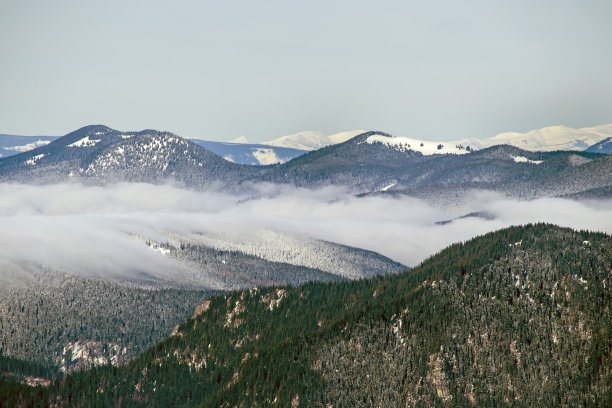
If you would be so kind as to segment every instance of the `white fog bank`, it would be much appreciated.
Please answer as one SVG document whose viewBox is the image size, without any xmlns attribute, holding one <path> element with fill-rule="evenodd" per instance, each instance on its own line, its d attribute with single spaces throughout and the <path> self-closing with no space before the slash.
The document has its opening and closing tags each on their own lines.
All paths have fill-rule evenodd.
<svg viewBox="0 0 612 408">
<path fill-rule="evenodd" d="M 493 193 L 475 194 L 469 205 L 451 210 L 436 209 L 419 200 L 407 197 L 373 196 L 357 198 L 338 188 L 326 188 L 314 191 L 268 185 L 255 186 L 263 198 L 249 199 L 220 192 L 194 192 L 170 186 L 156 186 L 145 184 L 122 184 L 106 187 L 96 187 L 71 184 L 36 186 L 0 183 L 0 265 L 17 265 L 24 262 L 33 262 L 72 273 L 129 279 L 143 273 L 169 280 L 179 279 L 177 262 L 151 249 L 130 234 L 162 241 L 166 239 L 160 231 L 170 231 L 182 234 L 209 232 L 235 238 L 255 237 L 263 231 L 271 229 L 320 239 L 374 251 L 411 267 L 450 244 L 505 227 L 527 223 L 546 222 L 568 227 L 612 233 L 612 200 L 580 202 L 566 199 L 547 198 L 530 201 L 507 200 Z M 440 226 L 435 222 L 452 219 L 476 211 L 485 211 L 492 219 L 467 217 Z"/>
</svg>

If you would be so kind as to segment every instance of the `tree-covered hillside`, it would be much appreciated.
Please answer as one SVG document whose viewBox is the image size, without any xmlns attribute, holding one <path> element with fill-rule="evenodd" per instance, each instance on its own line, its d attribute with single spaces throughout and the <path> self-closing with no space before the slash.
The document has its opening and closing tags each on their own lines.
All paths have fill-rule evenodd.
<svg viewBox="0 0 612 408">
<path fill-rule="evenodd" d="M 122 368 L 107 366 L 74 374 L 53 383 L 44 396 L 49 403 L 67 406 L 350 406 L 612 406 L 612 337 L 611 294 L 612 238 L 603 234 L 575 231 L 542 224 L 504 229 L 448 248 L 409 272 L 350 282 L 308 283 L 295 288 L 283 287 L 238 291 L 212 298 L 198 307 L 193 317 L 178 327 L 172 336 L 151 348 Z"/>
<path fill-rule="evenodd" d="M 92 278 L 86 278 L 45 270 L 35 272 L 36 283 L 27 282 L 20 286 L 7 285 L 0 289 L 0 354 L 56 367 L 64 373 L 109 362 L 121 364 L 136 356 L 148 347 L 167 336 L 174 326 L 190 315 L 194 307 L 216 292 L 208 290 L 184 290 L 170 289 L 150 290 Z"/>
</svg>

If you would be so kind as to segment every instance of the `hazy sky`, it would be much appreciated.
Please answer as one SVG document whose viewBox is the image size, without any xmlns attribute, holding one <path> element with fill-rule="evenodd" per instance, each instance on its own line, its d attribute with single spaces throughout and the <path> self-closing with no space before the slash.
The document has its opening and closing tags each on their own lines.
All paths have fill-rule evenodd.
<svg viewBox="0 0 612 408">
<path fill-rule="evenodd" d="M 612 123 L 612 1 L 385 1 L 381 2 L 343 1 L 13 1 L 0 1 L 0 133 L 61 135 L 88 124 L 101 123 L 120 130 L 158 129 L 210 140 L 229 140 L 243 135 L 256 142 L 308 129 L 329 133 L 354 129 L 380 129 L 399 135 L 434 140 L 492 136 L 503 131 L 523 131 L 557 124 L 579 127 Z"/>
</svg>

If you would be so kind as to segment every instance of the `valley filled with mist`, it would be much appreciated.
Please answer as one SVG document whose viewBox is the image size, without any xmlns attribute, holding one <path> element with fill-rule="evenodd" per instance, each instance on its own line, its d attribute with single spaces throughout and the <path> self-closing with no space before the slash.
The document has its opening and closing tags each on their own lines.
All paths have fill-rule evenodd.
<svg viewBox="0 0 612 408">
<path fill-rule="evenodd" d="M 315 266 L 309 259 L 317 258 L 317 248 L 310 248 L 307 243 L 322 241 L 376 252 L 406 266 L 413 267 L 448 245 L 509 226 L 537 222 L 546 222 L 573 228 L 612 233 L 612 200 L 578 200 L 563 198 L 542 198 L 528 201 L 508 199 L 499 193 L 483 191 L 476 192 L 461 205 L 441 208 L 434 207 L 419 199 L 407 196 L 383 195 L 353 196 L 345 188 L 331 187 L 312 190 L 268 184 L 250 185 L 250 196 L 235 195 L 221 190 L 200 192 L 182 189 L 172 185 L 159 185 L 122 183 L 101 187 L 73 183 L 43 186 L 16 184 L 0 184 L 0 214 L 3 232 L 0 244 L 3 278 L 17 277 L 25 271 L 19 265 L 35 264 L 86 277 L 101 277 L 138 283 L 138 273 L 146 272 L 149 279 L 156 278 L 161 286 L 182 286 L 187 284 L 218 289 L 215 283 L 195 282 L 180 261 L 161 250 L 159 245 L 165 243 L 176 248 L 182 243 L 196 242 L 221 250 L 241 251 L 262 257 L 273 248 L 295 254 L 310 250 L 314 252 L 303 257 L 302 266 Z"/>
</svg>

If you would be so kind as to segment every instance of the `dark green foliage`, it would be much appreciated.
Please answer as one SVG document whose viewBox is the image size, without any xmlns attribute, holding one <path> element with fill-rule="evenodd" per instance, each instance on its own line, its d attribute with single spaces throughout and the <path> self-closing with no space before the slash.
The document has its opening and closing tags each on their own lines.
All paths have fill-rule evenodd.
<svg viewBox="0 0 612 408">
<path fill-rule="evenodd" d="M 45 407 L 49 405 L 47 402 L 48 398 L 47 390 L 40 386 L 35 387 L 27 386 L 17 379 L 12 377 L 0 376 L 0 407 Z"/>
<path fill-rule="evenodd" d="M 181 324 L 175 335 L 154 346 L 122 368 L 107 366 L 70 375 L 50 386 L 50 401 L 69 406 L 284 406 L 610 406 L 612 377 L 612 329 L 610 277 L 612 265 L 612 240 L 609 236 L 540 224 L 505 229 L 464 243 L 453 245 L 409 272 L 350 282 L 309 283 L 294 287 L 244 290 L 211 299 L 197 309 L 195 317 Z"/>
<path fill-rule="evenodd" d="M 43 365 L 32 361 L 28 361 L 6 356 L 0 355 L 0 373 L 10 373 L 11 375 L 28 376 L 51 379 L 57 377 L 60 373 L 59 368 L 54 366 Z"/>
</svg>

